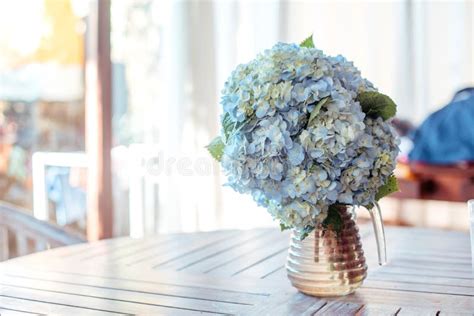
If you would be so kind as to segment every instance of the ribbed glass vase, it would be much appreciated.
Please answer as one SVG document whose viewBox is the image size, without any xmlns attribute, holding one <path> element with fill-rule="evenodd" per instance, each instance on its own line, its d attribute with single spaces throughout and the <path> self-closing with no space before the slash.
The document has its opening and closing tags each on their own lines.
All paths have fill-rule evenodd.
<svg viewBox="0 0 474 316">
<path fill-rule="evenodd" d="M 286 267 L 289 279 L 294 287 L 306 294 L 321 297 L 346 295 L 352 293 L 361 285 L 367 274 L 367 267 L 357 226 L 350 211 L 345 207 L 340 207 L 339 210 L 343 223 L 342 231 L 338 234 L 329 230 L 324 231 L 321 227 L 317 228 L 302 241 L 292 234 Z"/>
</svg>

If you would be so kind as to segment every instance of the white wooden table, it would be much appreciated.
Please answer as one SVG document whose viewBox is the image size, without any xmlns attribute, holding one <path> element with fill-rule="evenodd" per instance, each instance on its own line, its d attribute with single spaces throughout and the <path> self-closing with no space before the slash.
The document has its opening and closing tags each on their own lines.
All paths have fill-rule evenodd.
<svg viewBox="0 0 474 316">
<path fill-rule="evenodd" d="M 224 231 L 205 233 L 165 235 L 144 239 L 123 238 L 60 248 L 0 263 L 0 315 L 58 314 L 63 315 L 96 315 L 129 314 L 153 315 L 224 314 L 258 315 L 474 315 L 474 281 L 471 270 L 469 235 L 464 233 L 412 228 L 387 228 L 389 264 L 380 268 L 376 262 L 375 244 L 370 227 L 362 226 L 361 232 L 369 266 L 369 275 L 363 286 L 355 293 L 345 297 L 330 299 L 318 299 L 300 294 L 289 285 L 284 267 L 288 242 L 288 233 L 281 233 L 276 229 L 260 229 L 245 231 Z"/>
</svg>

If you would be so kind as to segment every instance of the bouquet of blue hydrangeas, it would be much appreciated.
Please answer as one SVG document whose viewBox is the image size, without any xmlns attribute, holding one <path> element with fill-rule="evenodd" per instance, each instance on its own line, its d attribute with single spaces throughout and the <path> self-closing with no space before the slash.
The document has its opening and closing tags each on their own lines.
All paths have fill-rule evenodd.
<svg viewBox="0 0 474 316">
<path fill-rule="evenodd" d="M 300 45 L 279 43 L 265 51 L 247 64 L 238 65 L 228 79 L 222 92 L 221 134 L 209 144 L 208 148 L 213 157 L 219 161 L 228 178 L 228 185 L 238 192 L 251 194 L 258 204 L 267 208 L 271 215 L 279 221 L 282 229 L 292 228 L 302 238 L 319 225 L 337 230 L 340 222 L 337 207 L 341 205 L 363 206 L 370 208 L 382 197 L 397 190 L 396 180 L 393 175 L 398 151 L 398 139 L 389 121 L 396 114 L 396 105 L 389 97 L 378 92 L 371 82 L 362 77 L 359 70 L 342 56 L 330 57 L 314 47 L 310 37 Z"/>
</svg>

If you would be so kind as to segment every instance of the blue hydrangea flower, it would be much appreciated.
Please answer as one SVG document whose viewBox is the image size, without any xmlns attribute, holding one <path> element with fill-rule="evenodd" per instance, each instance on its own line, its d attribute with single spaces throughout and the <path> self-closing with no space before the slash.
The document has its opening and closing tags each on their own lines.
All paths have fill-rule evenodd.
<svg viewBox="0 0 474 316">
<path fill-rule="evenodd" d="M 226 141 L 221 163 L 228 177 L 228 185 L 239 192 L 251 194 L 259 205 L 266 207 L 273 217 L 284 225 L 301 231 L 308 226 L 313 227 L 324 221 L 329 206 L 335 203 L 366 205 L 373 203 L 377 192 L 394 170 L 398 151 L 398 140 L 390 123 L 379 118 L 375 119 L 365 115 L 356 97 L 361 91 L 376 91 L 373 85 L 361 76 L 359 70 L 342 56 L 330 57 L 315 48 L 303 48 L 297 45 L 280 43 L 265 51 L 247 64 L 240 65 L 232 72 L 223 89 L 221 102 L 223 109 L 222 121 L 228 118 L 239 127 Z M 324 105 L 318 106 L 321 100 L 325 100 Z M 223 129 L 222 136 L 227 137 Z"/>
</svg>

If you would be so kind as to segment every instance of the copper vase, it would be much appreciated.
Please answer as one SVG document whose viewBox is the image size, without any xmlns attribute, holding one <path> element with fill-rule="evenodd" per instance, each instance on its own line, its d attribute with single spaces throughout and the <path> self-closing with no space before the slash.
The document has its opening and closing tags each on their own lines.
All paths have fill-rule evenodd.
<svg viewBox="0 0 474 316">
<path fill-rule="evenodd" d="M 343 223 L 342 230 L 337 234 L 330 230 L 325 230 L 321 227 L 317 228 L 302 241 L 292 233 L 286 268 L 289 278 L 293 286 L 301 292 L 309 295 L 321 297 L 346 295 L 355 291 L 363 282 L 367 274 L 367 267 L 357 226 L 350 211 L 345 206 L 339 209 Z"/>
</svg>

